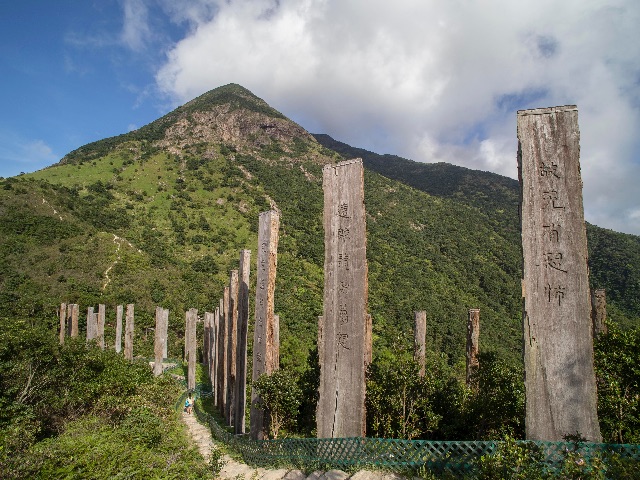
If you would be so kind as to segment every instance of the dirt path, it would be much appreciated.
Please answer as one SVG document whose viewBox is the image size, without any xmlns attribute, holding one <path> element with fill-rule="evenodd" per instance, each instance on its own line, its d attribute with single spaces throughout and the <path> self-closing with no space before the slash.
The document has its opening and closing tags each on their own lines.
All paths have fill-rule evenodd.
<svg viewBox="0 0 640 480">
<path fill-rule="evenodd" d="M 225 454 L 224 459 L 225 465 L 217 478 L 227 480 L 336 480 L 403 480 L 404 477 L 398 475 L 375 471 L 369 471 L 363 470 L 351 475 L 339 470 L 332 470 L 325 472 L 318 471 L 308 475 L 299 470 L 280 469 L 272 470 L 251 467 L 243 463 L 237 462 Z M 209 428 L 197 421 L 196 415 L 182 412 L 182 420 L 187 426 L 194 443 L 198 446 L 200 452 L 208 462 L 211 456 L 211 449 L 214 444 Z"/>
</svg>

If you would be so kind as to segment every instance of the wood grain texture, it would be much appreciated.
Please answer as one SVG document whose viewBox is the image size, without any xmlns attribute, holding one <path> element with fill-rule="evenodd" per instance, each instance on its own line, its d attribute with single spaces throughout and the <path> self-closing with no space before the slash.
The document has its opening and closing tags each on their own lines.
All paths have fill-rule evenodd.
<svg viewBox="0 0 640 480">
<path fill-rule="evenodd" d="M 319 333 L 321 376 L 316 418 L 318 438 L 356 437 L 365 435 L 365 366 L 370 350 L 370 336 L 367 331 L 367 298 L 368 292 L 366 250 L 366 232 L 363 171 L 362 160 L 357 159 L 323 167 L 325 248 L 325 270 L 323 323 Z"/>
<path fill-rule="evenodd" d="M 597 418 L 589 287 L 587 263 L 587 248 L 582 197 L 582 183 L 580 175 L 578 113 L 575 105 L 519 111 L 517 115 L 519 177 L 521 186 L 521 212 L 523 259 L 524 349 L 526 404 L 526 435 L 528 439 L 558 441 L 565 435 L 578 432 L 590 441 L 600 441 L 601 437 Z"/>
</svg>

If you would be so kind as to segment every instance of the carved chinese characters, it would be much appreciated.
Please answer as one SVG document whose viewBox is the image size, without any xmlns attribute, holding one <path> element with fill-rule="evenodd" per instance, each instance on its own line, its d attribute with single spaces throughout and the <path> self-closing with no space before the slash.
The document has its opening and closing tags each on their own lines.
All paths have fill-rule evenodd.
<svg viewBox="0 0 640 480">
<path fill-rule="evenodd" d="M 253 348 L 253 360 L 252 381 L 256 380 L 264 373 L 270 374 L 278 367 L 279 363 L 278 355 L 279 349 L 274 312 L 274 300 L 277 258 L 279 219 L 279 214 L 275 211 L 268 211 L 260 214 L 259 220 L 255 307 L 255 318 Z M 251 402 L 250 432 L 253 439 L 262 439 L 266 437 L 267 430 L 264 419 L 264 412 L 258 408 L 261 399 L 253 391 Z"/>
<path fill-rule="evenodd" d="M 577 431 L 591 441 L 600 441 L 600 435 L 596 412 L 596 390 L 594 373 L 587 262 L 587 251 L 579 160 L 579 135 L 576 106 L 518 111 L 519 171 L 521 186 L 521 211 L 523 258 L 524 346 L 526 401 L 526 434 L 529 439 L 554 441 Z"/>
<path fill-rule="evenodd" d="M 317 410 L 317 430 L 319 438 L 365 436 L 364 409 L 365 385 L 365 365 L 370 354 L 371 338 L 367 328 L 367 275 L 363 167 L 361 159 L 325 166 L 323 173 L 325 245 L 325 265 L 324 310 L 319 331 L 319 349 L 321 372 L 319 398 Z"/>
</svg>

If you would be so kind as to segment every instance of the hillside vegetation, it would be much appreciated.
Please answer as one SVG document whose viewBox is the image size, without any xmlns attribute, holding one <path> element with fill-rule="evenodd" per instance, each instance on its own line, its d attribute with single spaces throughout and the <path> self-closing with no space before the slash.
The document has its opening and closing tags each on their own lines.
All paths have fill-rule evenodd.
<svg viewBox="0 0 640 480">
<path fill-rule="evenodd" d="M 107 304 L 106 342 L 113 344 L 116 304 L 134 303 L 136 312 L 135 355 L 151 357 L 155 305 L 169 309 L 169 356 L 182 356 L 185 310 L 214 311 L 232 268 L 237 268 L 240 248 L 253 250 L 251 292 L 255 286 L 258 213 L 275 207 L 281 211 L 281 221 L 275 308 L 281 319 L 281 364 L 299 378 L 305 394 L 297 431 L 311 435 L 313 427 L 317 318 L 322 312 L 323 265 L 322 166 L 347 157 L 361 156 L 365 163 L 365 204 L 367 212 L 367 253 L 369 265 L 369 310 L 373 317 L 375 365 L 371 374 L 371 392 L 395 392 L 410 364 L 414 310 L 426 310 L 431 383 L 415 386 L 430 399 L 419 411 L 428 420 L 414 427 L 419 438 L 485 438 L 509 431 L 522 435 L 521 298 L 521 265 L 517 183 L 511 179 L 443 164 L 426 164 L 352 148 L 323 135 L 315 138 L 240 85 L 227 85 L 205 94 L 139 130 L 82 146 L 48 169 L 0 181 L 0 320 L 11 326 L 16 319 L 56 334 L 56 309 L 61 302 L 81 304 L 81 330 L 86 307 Z M 591 285 L 607 289 L 609 318 L 625 331 L 638 325 L 640 317 L 640 238 L 589 226 Z M 462 386 L 468 308 L 481 308 L 480 348 L 485 354 L 485 397 L 475 397 Z M 403 436 L 408 428 L 378 420 L 397 411 L 371 393 L 368 412 L 380 411 L 368 424 L 378 435 Z M 501 417 L 490 417 L 490 399 L 504 399 Z"/>
</svg>

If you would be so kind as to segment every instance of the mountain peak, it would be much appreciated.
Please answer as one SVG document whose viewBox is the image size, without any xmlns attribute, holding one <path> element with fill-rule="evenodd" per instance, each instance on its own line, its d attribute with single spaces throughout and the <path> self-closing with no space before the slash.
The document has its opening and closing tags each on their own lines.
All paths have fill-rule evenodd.
<svg viewBox="0 0 640 480">
<path fill-rule="evenodd" d="M 297 139 L 315 143 L 313 137 L 301 127 L 273 108 L 246 88 L 232 83 L 209 91 L 197 97 L 156 120 L 134 131 L 88 144 L 68 153 L 59 164 L 77 163 L 101 156 L 126 142 L 137 141 L 164 149 L 173 154 L 181 155 L 182 151 L 192 145 L 220 143 L 240 148 L 244 145 L 261 148 L 274 142 L 289 143 Z"/>
</svg>

